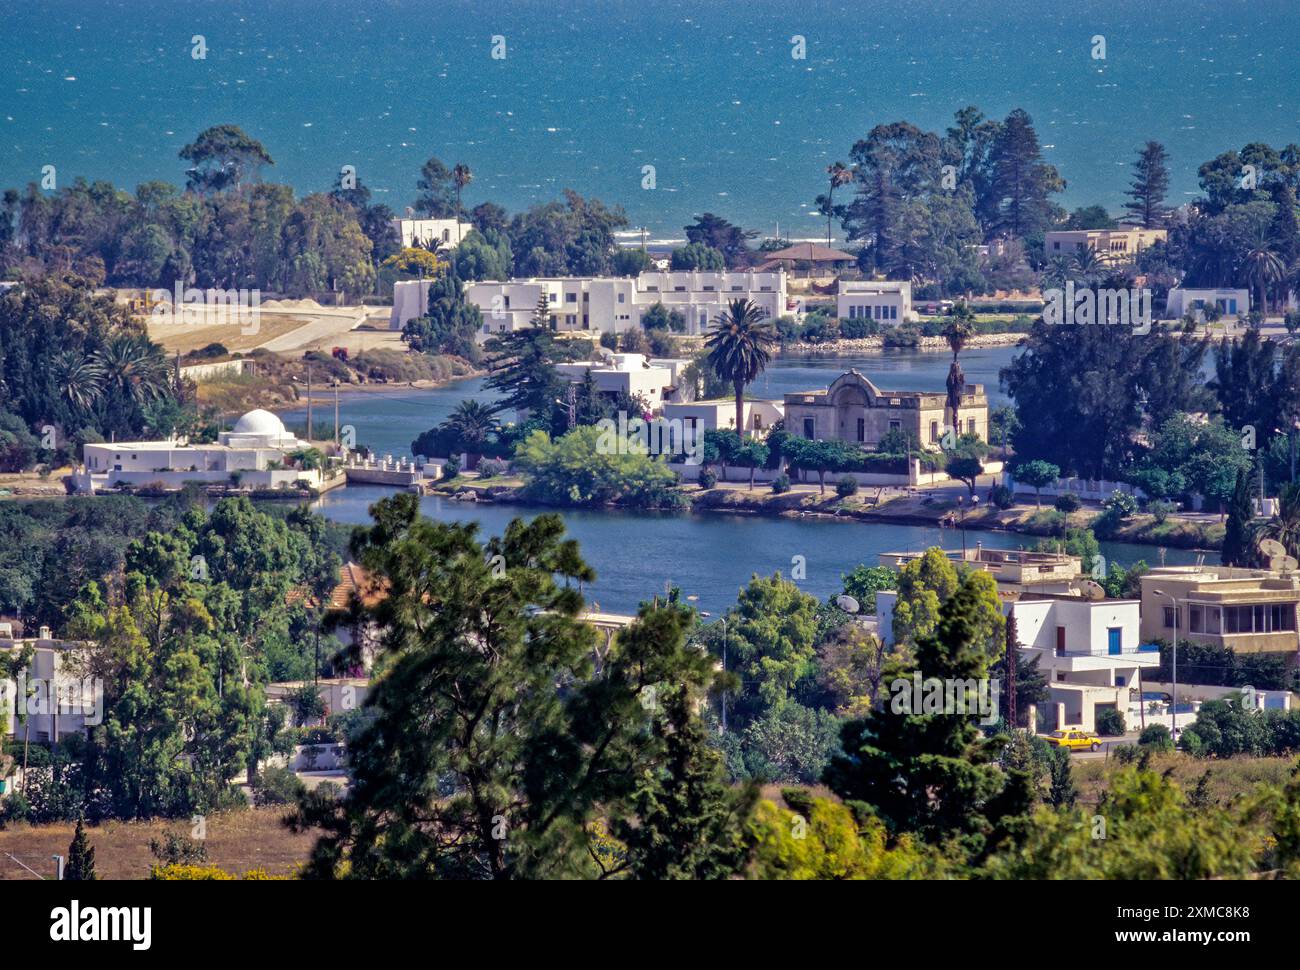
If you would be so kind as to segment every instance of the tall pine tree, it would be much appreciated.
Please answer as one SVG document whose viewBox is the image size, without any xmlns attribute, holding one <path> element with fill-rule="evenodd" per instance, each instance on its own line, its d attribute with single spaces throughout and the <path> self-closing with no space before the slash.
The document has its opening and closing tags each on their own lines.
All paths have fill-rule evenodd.
<svg viewBox="0 0 1300 970">
<path fill-rule="evenodd" d="M 926 682 L 936 677 L 945 687 L 978 683 L 989 677 L 989 655 L 982 644 L 980 591 L 971 582 L 964 582 L 942 608 L 937 631 L 917 642 L 914 661 L 900 660 L 886 679 L 893 695 L 862 719 L 846 723 L 841 734 L 844 754 L 833 758 L 824 780 L 842 798 L 867 805 L 895 836 L 911 831 L 936 844 L 958 836 L 974 856 L 989 850 L 1005 832 L 1007 823 L 1026 812 L 1032 799 L 1029 776 L 1022 771 L 1003 771 L 997 763 L 1004 739 L 986 739 L 977 722 L 981 717 L 969 692 L 964 713 L 956 710 L 926 713 L 909 703 L 900 703 L 899 677 L 909 691 L 916 673 Z"/>
<path fill-rule="evenodd" d="M 1135 163 L 1130 188 L 1126 193 L 1130 200 L 1123 205 L 1131 218 L 1145 228 L 1157 228 L 1163 226 L 1167 220 L 1168 210 L 1164 203 L 1169 183 L 1168 154 L 1163 145 L 1155 141 L 1148 141 L 1140 152 Z"/>
</svg>

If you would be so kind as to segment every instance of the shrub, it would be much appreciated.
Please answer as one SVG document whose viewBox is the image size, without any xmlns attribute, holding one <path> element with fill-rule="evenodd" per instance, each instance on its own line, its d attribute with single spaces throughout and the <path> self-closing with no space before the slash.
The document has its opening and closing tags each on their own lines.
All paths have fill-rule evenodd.
<svg viewBox="0 0 1300 970">
<path fill-rule="evenodd" d="M 1125 733 L 1126 727 L 1123 714 L 1116 708 L 1108 708 L 1103 710 L 1097 715 L 1096 724 L 1098 734 L 1104 736 L 1119 736 Z"/>
<path fill-rule="evenodd" d="M 989 499 L 991 504 L 998 509 L 1009 509 L 1014 503 L 1014 495 L 1012 490 L 1002 485 L 996 485 L 990 490 Z"/>
<path fill-rule="evenodd" d="M 268 766 L 261 771 L 253 786 L 253 796 L 254 804 L 260 807 L 270 805 L 284 805 L 296 802 L 298 797 L 306 788 L 293 772 L 285 768 L 276 766 Z"/>
<path fill-rule="evenodd" d="M 489 479 L 503 474 L 507 471 L 508 467 L 506 463 L 495 459 L 484 459 L 478 463 L 477 471 L 480 479 Z"/>
<path fill-rule="evenodd" d="M 1072 494 L 1066 493 L 1057 497 L 1054 503 L 1055 509 L 1066 514 L 1078 511 L 1081 506 L 1081 502 L 1078 497 Z"/>
<path fill-rule="evenodd" d="M 717 473 L 710 468 L 705 468 L 700 471 L 697 481 L 700 488 L 705 490 L 714 488 L 716 486 L 718 479 Z"/>
<path fill-rule="evenodd" d="M 1162 524 L 1167 520 L 1168 516 L 1176 510 L 1176 505 L 1170 501 L 1164 500 L 1153 500 L 1147 504 L 1147 511 L 1154 517 L 1156 524 Z"/>
<path fill-rule="evenodd" d="M 1152 724 L 1142 730 L 1138 740 L 1138 745 L 1151 748 L 1156 751 L 1164 752 L 1173 750 L 1174 746 L 1169 728 L 1162 724 Z"/>
<path fill-rule="evenodd" d="M 1141 752 L 1137 745 L 1127 744 L 1118 745 L 1111 749 L 1110 754 L 1122 765 L 1128 765 L 1134 763 L 1139 759 Z"/>
<path fill-rule="evenodd" d="M 858 490 L 858 483 L 856 478 L 850 475 L 845 475 L 838 480 L 836 484 L 836 492 L 839 497 L 843 498 L 847 498 L 856 494 Z"/>
<path fill-rule="evenodd" d="M 789 476 L 783 473 L 775 478 L 771 483 L 771 489 L 774 494 L 782 494 L 790 491 L 791 487 Z"/>
<path fill-rule="evenodd" d="M 1118 521 L 1123 521 L 1137 512 L 1137 503 L 1133 496 L 1124 492 L 1116 492 L 1107 499 L 1103 504 L 1106 513 L 1112 516 Z"/>
</svg>

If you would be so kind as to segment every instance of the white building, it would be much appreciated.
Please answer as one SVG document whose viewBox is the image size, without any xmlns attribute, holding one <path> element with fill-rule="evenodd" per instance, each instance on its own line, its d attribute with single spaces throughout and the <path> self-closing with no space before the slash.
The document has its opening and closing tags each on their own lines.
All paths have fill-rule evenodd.
<svg viewBox="0 0 1300 970">
<path fill-rule="evenodd" d="M 657 360 L 652 362 L 643 355 L 631 353 L 617 353 L 600 360 L 559 363 L 556 367 L 557 372 L 572 383 L 581 383 L 589 371 L 599 392 L 607 396 L 628 395 L 641 398 L 652 412 L 658 412 L 667 400 L 675 394 L 681 371 L 685 362 L 676 360 Z"/>
<path fill-rule="evenodd" d="M 473 228 L 473 224 L 455 219 L 411 218 L 392 218 L 391 224 L 399 237 L 403 248 L 420 247 L 436 250 L 456 247 Z"/>
<path fill-rule="evenodd" d="M 759 306 L 765 316 L 774 319 L 798 311 L 799 303 L 788 296 L 785 270 L 767 272 L 739 271 L 708 272 L 696 271 L 644 272 L 636 280 L 635 306 L 643 313 L 659 302 L 670 311 L 676 310 L 685 318 L 686 334 L 706 333 L 712 320 L 726 311 L 731 301 L 739 299 L 752 301 Z"/>
<path fill-rule="evenodd" d="M 1047 712 L 1047 731 L 1069 726 L 1095 731 L 1097 713 L 1110 706 L 1124 714 L 1128 728 L 1137 729 L 1130 711 L 1130 697 L 1136 698 L 1140 669 L 1154 670 L 1159 664 L 1158 649 L 1143 649 L 1140 637 L 1140 602 L 1136 600 L 1094 600 L 1066 597 L 1030 596 L 1005 605 L 1004 612 L 1013 608 L 1022 658 L 1036 658 L 1051 690 L 1051 707 Z"/>
<path fill-rule="evenodd" d="M 32 650 L 31 664 L 12 679 L 0 682 L 0 716 L 9 737 L 44 744 L 49 742 L 56 731 L 59 738 L 84 732 L 86 728 L 103 722 L 103 687 L 82 670 L 77 660 L 86 643 L 55 639 L 48 627 L 41 627 L 36 637 L 17 637 L 9 623 L 0 623 L 0 654 L 17 654 L 28 648 Z"/>
<path fill-rule="evenodd" d="M 871 320 L 885 324 L 897 324 L 916 319 L 912 306 L 911 282 L 902 281 L 839 280 L 836 300 L 837 318 Z"/>
<path fill-rule="evenodd" d="M 318 469 L 284 468 L 288 454 L 311 445 L 287 432 L 279 417 L 260 408 L 243 415 L 231 431 L 220 433 L 218 443 L 191 445 L 185 439 L 87 444 L 83 450 L 83 466 L 73 476 L 77 490 L 89 492 L 122 484 L 140 486 L 159 484 L 168 488 L 179 488 L 188 482 L 211 483 L 231 483 L 238 478 L 239 484 L 257 488 L 290 487 L 302 479 L 315 488 L 322 483 Z"/>
<path fill-rule="evenodd" d="M 646 272 L 637 277 L 558 277 L 476 282 L 466 286 L 466 300 L 478 306 L 484 319 L 484 334 L 514 331 L 530 325 L 541 301 L 545 300 L 554 329 L 567 332 L 618 333 L 641 326 L 644 314 L 657 303 L 683 316 L 686 334 L 703 334 L 713 319 L 724 312 L 731 299 L 753 300 L 767 317 L 775 318 L 799 309 L 788 299 L 784 271 L 764 273 L 746 272 Z M 400 281 L 394 285 L 394 304 L 389 329 L 400 330 L 408 320 L 425 312 L 430 281 Z"/>
<path fill-rule="evenodd" d="M 1137 691 L 1140 669 L 1153 669 L 1159 665 L 1159 653 L 1154 649 L 1143 649 L 1140 640 L 1140 602 L 1136 600 L 1088 599 L 1076 596 L 1024 592 L 1019 599 L 1003 598 L 1003 614 L 1014 612 L 1021 659 L 1028 661 L 1037 657 L 1039 668 L 1050 685 L 1051 697 L 1045 716 L 1047 731 L 1074 726 L 1093 732 L 1098 714 L 1109 706 L 1121 711 L 1131 728 L 1130 691 Z M 877 592 L 876 601 L 879 634 L 887 645 L 894 645 L 892 616 L 897 599 L 896 591 Z"/>
<path fill-rule="evenodd" d="M 718 398 L 699 401 L 668 403 L 663 406 L 663 417 L 670 420 L 677 419 L 695 435 L 703 435 L 705 431 L 735 430 L 736 410 L 734 398 Z M 784 404 L 780 401 L 745 398 L 743 402 L 744 431 L 748 434 L 764 437 L 774 424 L 782 419 L 784 414 Z"/>
<path fill-rule="evenodd" d="M 1240 288 L 1171 288 L 1168 295 L 1165 315 L 1166 319 L 1179 319 L 1190 310 L 1199 310 L 1208 305 L 1216 305 L 1220 314 L 1230 316 L 1235 315 L 1246 316 L 1250 310 L 1250 293 L 1248 289 Z"/>
</svg>

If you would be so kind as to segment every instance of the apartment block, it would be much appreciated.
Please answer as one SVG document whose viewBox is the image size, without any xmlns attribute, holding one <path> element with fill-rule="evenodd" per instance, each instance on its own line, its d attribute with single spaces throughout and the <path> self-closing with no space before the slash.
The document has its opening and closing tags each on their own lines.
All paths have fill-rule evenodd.
<svg viewBox="0 0 1300 970">
<path fill-rule="evenodd" d="M 752 300 L 765 315 L 774 319 L 796 308 L 787 299 L 785 272 L 677 272 L 646 272 L 637 277 L 558 277 L 476 282 L 466 286 L 466 300 L 478 306 L 484 319 L 483 335 L 514 331 L 531 325 L 541 303 L 545 303 L 552 328 L 562 332 L 619 333 L 642 325 L 642 317 L 657 303 L 682 315 L 686 334 L 703 334 L 733 299 Z M 426 312 L 429 281 L 403 281 L 395 284 L 390 329 L 400 330 L 409 319 Z"/>
</svg>

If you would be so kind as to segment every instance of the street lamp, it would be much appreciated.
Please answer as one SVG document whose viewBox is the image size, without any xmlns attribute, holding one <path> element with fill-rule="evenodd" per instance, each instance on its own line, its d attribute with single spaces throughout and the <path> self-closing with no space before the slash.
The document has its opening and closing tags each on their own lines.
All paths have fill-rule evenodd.
<svg viewBox="0 0 1300 970">
<path fill-rule="evenodd" d="M 1167 596 L 1173 604 L 1173 639 L 1171 668 L 1172 676 L 1171 731 L 1175 744 L 1177 743 L 1176 713 L 1177 703 L 1177 671 L 1176 664 L 1177 660 L 1178 628 L 1179 611 L 1177 598 L 1173 595 L 1157 589 L 1152 592 L 1158 596 Z"/>
<path fill-rule="evenodd" d="M 727 619 L 725 615 L 720 618 L 723 634 L 722 657 L 722 664 L 723 672 L 726 673 L 727 657 Z M 725 734 L 727 726 L 726 692 L 724 689 L 721 700 L 721 729 Z M 710 618 L 712 614 L 706 611 L 700 611 L 701 618 Z"/>
</svg>

